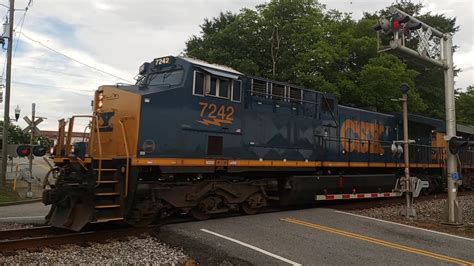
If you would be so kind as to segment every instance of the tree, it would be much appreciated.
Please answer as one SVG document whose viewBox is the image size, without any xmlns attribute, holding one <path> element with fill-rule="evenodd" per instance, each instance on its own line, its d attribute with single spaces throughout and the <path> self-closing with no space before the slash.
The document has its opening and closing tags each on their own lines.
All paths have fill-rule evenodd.
<svg viewBox="0 0 474 266">
<path fill-rule="evenodd" d="M 237 13 L 224 12 L 214 19 L 206 19 L 201 26 L 201 34 L 192 36 L 186 44 L 185 53 L 189 56 L 215 63 L 228 65 L 246 74 L 259 76 L 300 85 L 310 89 L 334 93 L 342 104 L 376 107 L 378 111 L 387 112 L 400 111 L 400 104 L 389 100 L 400 97 L 399 86 L 403 81 L 410 85 L 410 111 L 438 118 L 444 117 L 444 81 L 440 70 L 434 67 L 422 67 L 389 55 L 377 53 L 377 41 L 372 26 L 376 24 L 379 17 L 387 13 L 387 9 L 372 13 L 367 13 L 357 22 L 349 14 L 327 9 L 315 0 L 272 0 L 266 4 L 260 5 L 253 9 L 244 9 Z M 445 32 L 454 33 L 460 29 L 455 24 L 456 20 L 443 15 L 421 14 L 422 5 L 404 1 L 396 6 L 410 14 L 415 15 L 429 24 Z"/>
<path fill-rule="evenodd" d="M 25 134 L 19 126 L 8 123 L 8 144 L 18 144 L 29 143 L 30 139 L 30 135 L 26 133 Z M 1 121 L 0 122 L 0 128 L 3 128 L 5 122 Z M 3 141 L 3 140 L 4 139 L 0 140 Z"/>
<path fill-rule="evenodd" d="M 426 110 L 426 105 L 421 98 L 415 85 L 415 80 L 418 74 L 415 70 L 407 69 L 406 65 L 390 54 L 385 54 L 381 56 L 373 58 L 363 67 L 360 76 L 360 81 L 359 91 L 361 101 L 360 106 L 372 106 L 377 108 L 377 110 L 383 110 L 387 112 L 397 112 L 401 111 L 401 103 L 391 100 L 400 98 L 402 96 L 399 88 L 401 83 L 405 82 L 410 86 L 409 97 L 409 108 L 410 112 L 420 113 Z"/>
<path fill-rule="evenodd" d="M 474 126 L 474 86 L 472 85 L 467 88 L 465 92 L 458 91 L 456 98 L 456 117 L 457 123 L 467 125 Z"/>
</svg>

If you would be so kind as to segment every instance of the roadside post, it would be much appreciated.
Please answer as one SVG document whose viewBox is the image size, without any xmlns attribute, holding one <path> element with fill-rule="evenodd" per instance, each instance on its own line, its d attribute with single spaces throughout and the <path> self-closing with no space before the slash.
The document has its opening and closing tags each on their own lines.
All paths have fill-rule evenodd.
<svg viewBox="0 0 474 266">
<path fill-rule="evenodd" d="M 446 119 L 446 132 L 445 139 L 448 143 L 452 138 L 456 138 L 456 124 L 455 111 L 453 58 L 452 43 L 452 38 L 451 34 L 442 32 L 428 25 L 400 10 L 392 6 L 389 10 L 389 16 L 381 18 L 378 23 L 374 28 L 377 32 L 377 46 L 378 52 L 391 52 L 402 58 L 438 67 L 444 70 L 445 99 Z M 455 179 L 459 176 L 457 169 L 457 161 L 456 156 L 448 148 L 447 153 L 447 169 L 448 199 L 444 211 L 443 223 L 451 225 L 459 225 L 463 223 L 462 216 L 462 210 L 456 198 L 457 194 L 457 183 Z M 417 46 L 416 51 L 408 46 L 408 41 L 417 42 Z"/>
<path fill-rule="evenodd" d="M 401 99 L 403 107 L 403 129 L 404 161 L 404 168 L 406 195 L 406 204 L 407 202 L 406 208 L 402 211 L 402 215 L 409 217 L 416 217 L 416 212 L 413 205 L 413 200 L 414 182 L 411 180 L 414 179 L 410 176 L 409 163 L 409 145 L 410 143 L 408 131 L 408 96 L 409 86 L 405 83 L 400 84 L 400 89 L 402 93 L 402 99 Z"/>
<path fill-rule="evenodd" d="M 37 120 L 35 116 L 36 110 L 35 111 L 36 105 L 37 104 L 33 103 L 32 104 L 32 116 L 31 120 L 26 116 L 25 115 L 24 119 L 28 125 L 24 130 L 23 128 L 23 132 L 27 133 L 30 132 L 30 144 L 32 148 L 34 145 L 34 134 L 38 135 L 40 132 L 37 126 L 43 121 L 43 117 L 39 117 Z M 29 173 L 31 178 L 33 178 L 33 159 L 34 157 L 33 152 L 30 152 L 28 156 L 29 162 Z M 30 198 L 32 197 L 31 182 L 28 182 L 28 188 L 27 197 Z"/>
</svg>

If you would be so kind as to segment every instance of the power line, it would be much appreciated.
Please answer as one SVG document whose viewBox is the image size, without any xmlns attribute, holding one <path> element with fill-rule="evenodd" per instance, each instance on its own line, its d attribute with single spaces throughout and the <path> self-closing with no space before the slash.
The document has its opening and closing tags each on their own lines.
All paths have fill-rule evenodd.
<svg viewBox="0 0 474 266">
<path fill-rule="evenodd" d="M 32 4 L 33 0 L 29 0 L 29 1 L 26 7 L 23 9 L 24 11 L 21 21 L 16 26 L 14 31 L 17 29 L 19 24 L 20 26 L 20 32 L 14 49 L 13 56 L 13 57 L 15 56 L 17 47 L 20 39 L 23 26 L 25 20 L 26 14 L 29 8 Z M 2 71 L 0 75 L 2 77 L 3 77 L 6 65 L 6 56 L 5 58 Z M 4 22 L 6 18 L 7 20 L 8 13 L 7 11 L 4 17 L 3 16 L 3 20 Z M 8 41 L 14 41 L 11 39 L 14 39 L 14 36 L 8 36 L 10 37 Z"/>
<path fill-rule="evenodd" d="M 56 74 L 60 74 L 77 77 L 91 79 L 99 80 L 104 81 L 110 82 L 110 80 L 102 79 L 94 77 L 82 75 L 77 74 L 73 73 L 64 72 L 55 70 L 40 68 L 28 66 L 18 65 L 14 65 L 14 67 L 26 68 L 31 69 L 37 70 L 54 73 Z"/>
<path fill-rule="evenodd" d="M 115 77 L 117 79 L 119 79 L 127 82 L 131 84 L 132 82 L 131 82 L 127 80 L 105 71 L 89 65 L 80 61 L 77 60 L 52 48 L 28 36 L 24 33 L 21 33 L 23 36 L 31 41 L 35 42 L 47 49 L 53 52 L 61 55 L 73 61 L 90 68 L 102 73 Z"/>
<path fill-rule="evenodd" d="M 18 45 L 19 44 L 22 32 L 23 25 L 26 17 L 26 14 L 28 10 L 28 8 L 26 8 L 24 12 L 23 16 L 20 23 L 20 28 L 17 40 L 16 41 L 16 42 L 13 53 L 13 57 L 15 57 L 16 52 Z"/>
<path fill-rule="evenodd" d="M 12 83 L 23 85 L 36 86 L 51 88 L 64 89 L 69 90 L 72 92 L 80 91 L 93 93 L 93 91 L 85 91 L 80 89 L 76 89 L 67 87 L 55 86 L 44 84 L 36 83 L 22 82 L 16 81 L 12 81 Z M 6 80 L 2 78 L 1 80 Z"/>
<path fill-rule="evenodd" d="M 0 78 L 1 77 L 3 78 L 6 66 L 7 61 L 7 57 L 5 54 L 4 61 L 2 71 L 0 74 Z M 2 20 L 3 22 L 4 24 L 8 18 L 8 11 L 7 11 L 4 16 Z M 2 48 L 3 50 L 3 47 Z"/>
<path fill-rule="evenodd" d="M 23 25 L 26 17 L 26 15 L 28 11 L 30 6 L 32 5 L 33 1 L 34 0 L 29 0 L 29 1 L 27 5 L 24 9 L 23 17 L 22 17 L 21 21 L 20 28 L 17 40 L 13 53 L 13 57 L 15 57 L 16 51 L 17 48 L 21 38 Z"/>
</svg>

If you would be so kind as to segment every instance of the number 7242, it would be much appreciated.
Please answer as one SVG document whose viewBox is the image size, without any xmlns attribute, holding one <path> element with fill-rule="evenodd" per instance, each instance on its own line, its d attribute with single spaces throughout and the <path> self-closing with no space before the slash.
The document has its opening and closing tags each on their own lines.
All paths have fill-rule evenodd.
<svg viewBox="0 0 474 266">
<path fill-rule="evenodd" d="M 219 105 L 212 103 L 203 102 L 199 102 L 200 107 L 201 105 L 200 118 L 202 119 L 209 120 L 222 123 L 228 123 L 228 124 L 232 123 L 235 110 L 233 106 Z"/>
</svg>

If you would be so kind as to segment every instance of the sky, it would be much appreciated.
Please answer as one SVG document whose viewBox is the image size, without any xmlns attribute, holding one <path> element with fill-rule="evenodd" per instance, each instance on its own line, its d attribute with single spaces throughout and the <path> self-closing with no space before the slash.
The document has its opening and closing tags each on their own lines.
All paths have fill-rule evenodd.
<svg viewBox="0 0 474 266">
<path fill-rule="evenodd" d="M 133 82 L 140 65 L 157 57 L 169 55 L 178 55 L 184 50 L 186 41 L 192 36 L 200 33 L 199 25 L 207 18 L 211 18 L 223 11 L 237 12 L 242 8 L 251 8 L 268 1 L 258 0 L 73 0 L 33 0 L 26 13 L 23 9 L 28 5 L 29 0 L 15 0 L 15 25 L 10 117 L 14 118 L 14 110 L 18 104 L 21 110 L 19 124 L 23 129 L 26 125 L 22 118 L 26 115 L 31 116 L 31 103 L 36 103 L 36 115 L 47 118 L 38 126 L 42 130 L 57 130 L 58 119 L 70 117 L 75 114 L 90 114 L 93 94 L 99 85 Z M 463 70 L 455 80 L 455 88 L 465 88 L 470 85 L 474 85 L 474 0 L 432 0 L 422 2 L 425 6 L 424 12 L 443 13 L 450 17 L 456 17 L 461 29 L 454 37 L 454 44 L 459 46 L 459 50 L 455 53 L 454 63 Z M 359 19 L 364 11 L 373 12 L 391 5 L 395 1 L 379 0 L 320 0 L 327 8 L 352 13 L 354 19 Z M 4 19 L 8 10 L 4 5 L 8 6 L 8 0 L 0 0 L 0 14 Z M 6 49 L 0 54 L 0 67 L 4 68 L 1 82 L 4 82 Z M 0 113 L 2 121 L 4 105 L 0 103 Z M 78 132 L 83 129 L 75 128 Z"/>
</svg>

